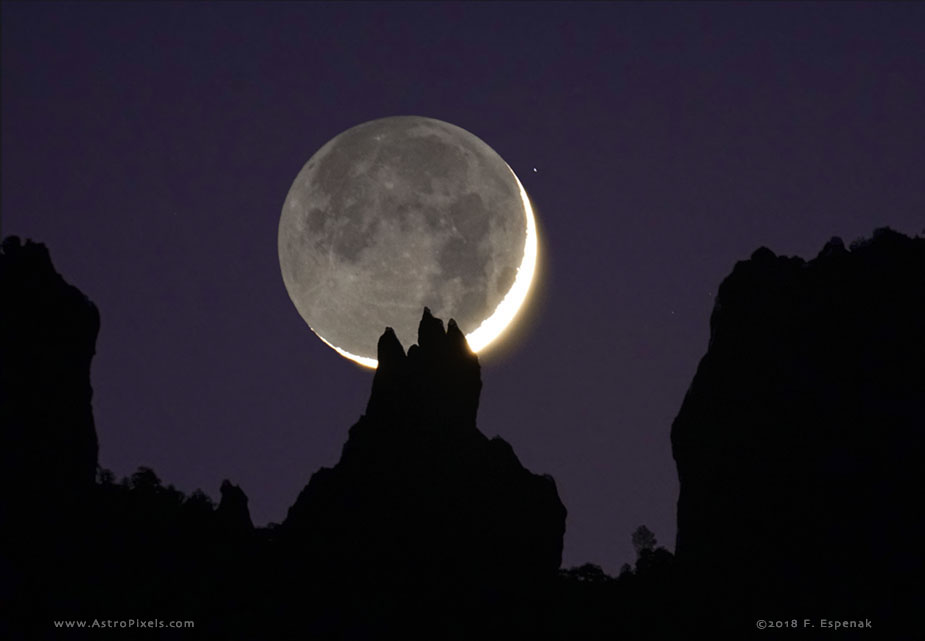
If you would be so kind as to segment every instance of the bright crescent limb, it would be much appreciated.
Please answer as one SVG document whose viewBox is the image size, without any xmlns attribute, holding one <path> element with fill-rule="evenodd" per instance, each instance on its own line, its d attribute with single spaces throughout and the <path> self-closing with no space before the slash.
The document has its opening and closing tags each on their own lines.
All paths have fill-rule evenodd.
<svg viewBox="0 0 925 641">
<path fill-rule="evenodd" d="M 342 356 L 354 361 L 363 366 L 374 369 L 378 368 L 378 361 L 375 359 L 353 354 L 329 342 L 322 336 L 316 332 L 315 333 L 322 341 L 337 352 Z"/>
<path fill-rule="evenodd" d="M 518 270 L 513 284 L 493 313 L 474 330 L 466 336 L 470 348 L 475 352 L 481 351 L 497 338 L 509 325 L 525 301 L 534 277 L 538 251 L 538 242 L 534 215 L 527 193 L 510 166 L 506 165 L 517 184 L 522 200 L 526 218 L 526 234 L 523 260 Z"/>
<path fill-rule="evenodd" d="M 526 219 L 526 229 L 523 261 L 519 267 L 513 284 L 493 313 L 474 330 L 466 336 L 470 348 L 474 352 L 479 352 L 495 340 L 508 326 L 514 318 L 526 299 L 532 283 L 535 271 L 538 251 L 538 242 L 534 215 L 527 193 L 510 166 L 506 165 L 517 184 L 523 205 Z M 342 348 L 332 344 L 316 332 L 317 336 L 341 355 L 366 367 L 375 369 L 378 365 L 378 360 L 353 354 Z"/>
</svg>

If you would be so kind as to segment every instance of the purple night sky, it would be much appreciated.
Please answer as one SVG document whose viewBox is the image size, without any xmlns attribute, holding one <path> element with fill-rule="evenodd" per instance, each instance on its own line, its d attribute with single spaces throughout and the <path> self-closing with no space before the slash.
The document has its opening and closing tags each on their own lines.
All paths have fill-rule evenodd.
<svg viewBox="0 0 925 641">
<path fill-rule="evenodd" d="M 122 476 L 145 464 L 185 493 L 201 487 L 214 498 L 226 476 L 246 490 L 256 524 L 279 522 L 315 469 L 336 463 L 349 428 L 365 409 L 373 373 L 343 359 L 312 334 L 287 296 L 277 259 L 277 228 L 284 197 L 303 164 L 324 142 L 353 125 L 383 116 L 413 114 L 445 120 L 469 130 L 492 146 L 518 174 L 536 206 L 541 236 L 542 281 L 512 344 L 483 358 L 480 430 L 506 438 L 529 470 L 553 475 L 569 512 L 563 565 L 596 562 L 612 573 L 633 557 L 630 533 L 644 522 L 672 549 L 678 484 L 669 441 L 670 426 L 707 344 L 712 295 L 734 264 L 760 246 L 810 258 L 835 234 L 850 242 L 884 225 L 912 235 L 925 226 L 925 4 L 575 4 L 145 3 L 2 4 L 2 232 L 47 243 L 58 271 L 99 305 L 102 322 L 92 374 L 101 464 Z"/>
</svg>

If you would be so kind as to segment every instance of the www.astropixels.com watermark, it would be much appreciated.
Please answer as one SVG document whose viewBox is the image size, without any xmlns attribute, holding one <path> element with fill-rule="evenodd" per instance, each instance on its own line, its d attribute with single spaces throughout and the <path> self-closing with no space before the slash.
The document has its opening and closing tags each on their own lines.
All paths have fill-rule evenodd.
<svg viewBox="0 0 925 641">
<path fill-rule="evenodd" d="M 872 623 L 870 619 L 828 619 L 824 618 L 814 619 L 806 618 L 802 619 L 758 619 L 755 624 L 758 630 L 771 629 L 807 629 L 814 628 L 830 630 L 857 629 L 872 629 Z"/>
<path fill-rule="evenodd" d="M 145 619 L 89 619 L 87 620 L 54 620 L 52 625 L 56 628 L 71 629 L 184 629 L 195 629 L 195 622 L 191 620 L 177 620 Z"/>
</svg>

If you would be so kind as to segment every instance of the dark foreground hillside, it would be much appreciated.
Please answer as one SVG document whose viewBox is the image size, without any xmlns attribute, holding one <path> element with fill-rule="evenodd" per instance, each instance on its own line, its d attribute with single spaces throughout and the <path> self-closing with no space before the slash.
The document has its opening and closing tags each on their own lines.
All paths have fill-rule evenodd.
<svg viewBox="0 0 925 641">
<path fill-rule="evenodd" d="M 481 381 L 479 363 L 452 320 L 447 326 L 424 311 L 417 343 L 406 352 L 388 329 L 379 341 L 379 366 L 365 412 L 350 430 L 338 465 L 316 471 L 280 525 L 254 528 L 243 489 L 226 480 L 217 505 L 200 490 L 186 497 L 145 467 L 121 482 L 98 466 L 89 372 L 100 322 L 95 306 L 55 272 L 45 246 L 7 238 L 0 254 L 0 471 L 0 638 L 124 638 L 128 629 L 57 630 L 55 620 L 79 619 L 92 626 L 160 624 L 138 631 L 138 638 L 305 639 L 686 639 L 698 632 L 712 638 L 777 638 L 773 630 L 757 631 L 757 619 L 819 626 L 822 619 L 870 621 L 877 639 L 896 637 L 921 602 L 923 520 L 915 466 L 921 461 L 925 404 L 925 241 L 883 230 L 850 250 L 833 241 L 813 261 L 779 257 L 764 248 L 737 266 L 719 290 L 707 350 L 673 427 L 672 442 L 681 480 L 677 558 L 660 546 L 644 527 L 633 535 L 639 558 L 616 579 L 592 565 L 560 570 L 566 512 L 552 478 L 526 471 L 504 439 L 483 436 L 476 423 Z M 193 629 L 170 629 L 171 621 L 194 621 Z"/>
</svg>

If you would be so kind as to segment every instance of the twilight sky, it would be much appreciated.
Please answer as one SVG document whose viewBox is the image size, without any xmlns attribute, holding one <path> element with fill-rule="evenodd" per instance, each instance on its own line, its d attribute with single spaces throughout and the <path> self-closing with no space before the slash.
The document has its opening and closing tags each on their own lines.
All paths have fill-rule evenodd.
<svg viewBox="0 0 925 641">
<path fill-rule="evenodd" d="M 479 428 L 507 439 L 529 470 L 554 475 L 568 515 L 564 565 L 594 562 L 613 572 L 633 556 L 629 533 L 644 522 L 672 549 L 678 484 L 669 441 L 670 425 L 707 344 L 712 295 L 736 262 L 763 244 L 778 253 L 813 257 L 833 234 L 849 242 L 885 224 L 910 235 L 925 228 L 925 6 L 917 3 L 641 4 L 510 3 L 50 4 L 2 3 L 2 232 L 47 243 L 58 271 L 97 303 L 103 319 L 91 376 L 101 464 L 122 476 L 145 464 L 186 493 L 200 486 L 215 499 L 226 476 L 246 490 L 256 524 L 281 520 L 315 469 L 336 463 L 349 428 L 365 409 L 373 373 L 340 357 L 311 333 L 286 295 L 277 258 L 277 225 L 287 190 L 302 166 L 321 145 L 352 125 L 383 116 L 413 114 L 449 121 L 481 137 L 511 165 L 532 198 L 540 223 L 542 279 L 514 341 L 484 358 Z"/>
</svg>

